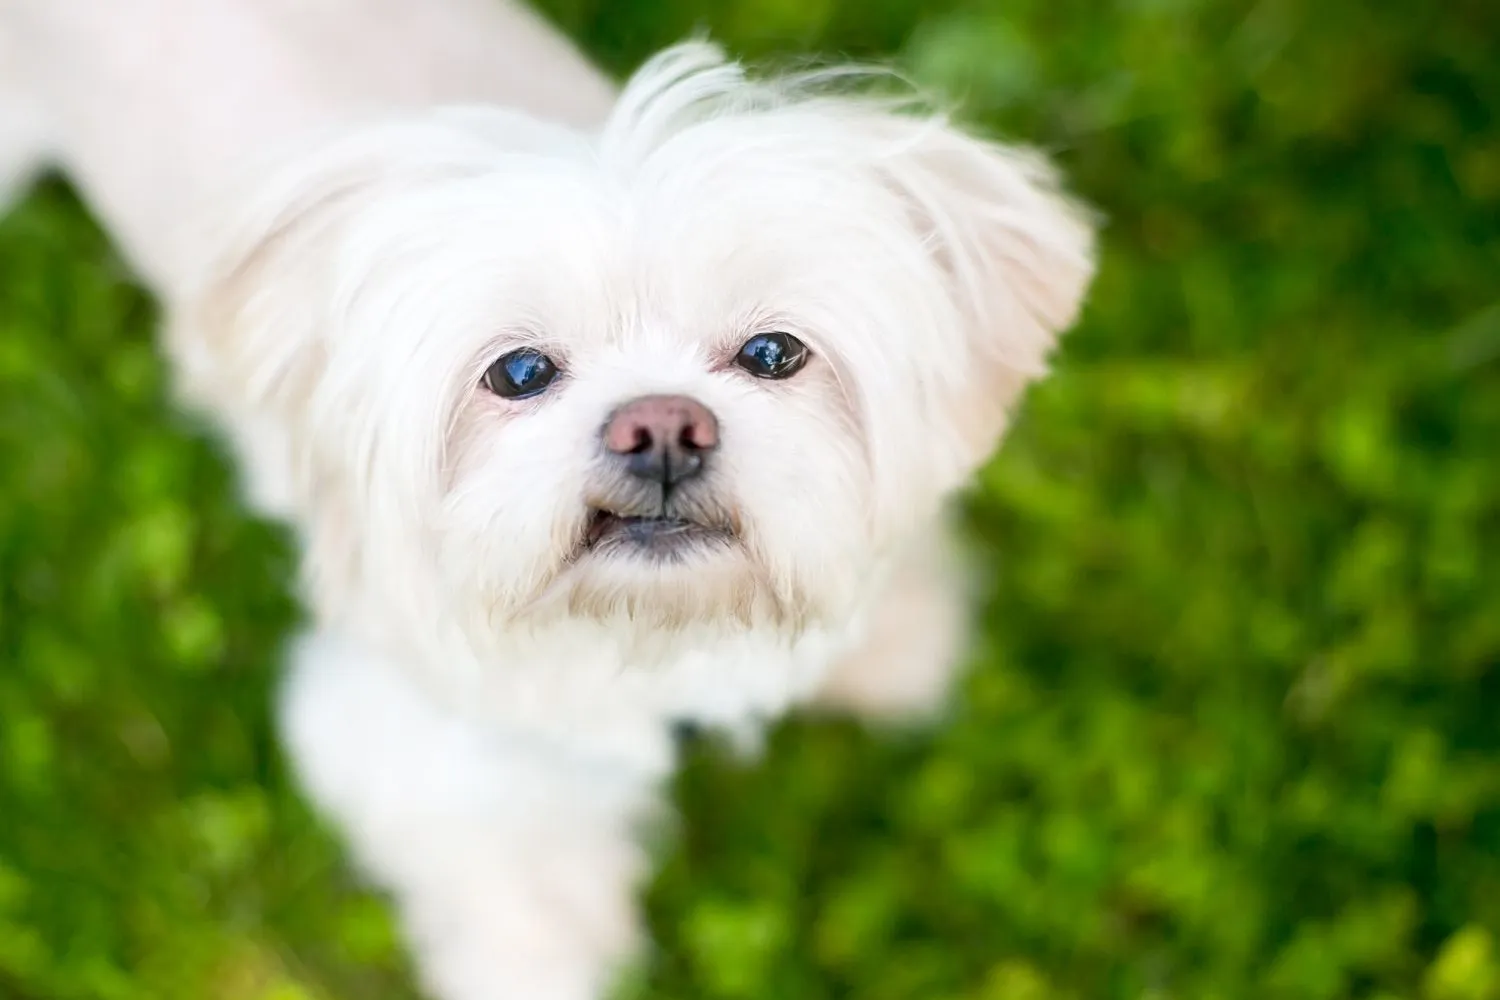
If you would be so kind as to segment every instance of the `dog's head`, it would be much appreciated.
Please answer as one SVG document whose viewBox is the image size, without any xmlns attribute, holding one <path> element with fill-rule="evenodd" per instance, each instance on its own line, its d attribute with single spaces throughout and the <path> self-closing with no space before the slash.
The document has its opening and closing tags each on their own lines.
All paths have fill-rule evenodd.
<svg viewBox="0 0 1500 1000">
<path fill-rule="evenodd" d="M 375 587 L 389 613 L 452 614 L 472 633 L 556 617 L 630 621 L 656 629 L 708 624 L 790 629 L 849 613 L 894 547 L 931 528 L 942 500 L 994 449 L 1022 386 L 1041 372 L 1056 334 L 1072 322 L 1091 273 L 1091 229 L 1037 158 L 967 136 L 934 116 L 909 113 L 885 98 L 851 95 L 836 74 L 754 82 L 705 45 L 674 48 L 637 73 L 599 133 L 582 136 L 501 111 L 453 110 L 358 130 L 326 144 L 268 178 L 244 209 L 230 249 L 185 314 L 205 363 L 197 391 L 216 407 L 277 429 L 289 511 L 307 530 L 316 593 L 329 605 Z"/>
</svg>

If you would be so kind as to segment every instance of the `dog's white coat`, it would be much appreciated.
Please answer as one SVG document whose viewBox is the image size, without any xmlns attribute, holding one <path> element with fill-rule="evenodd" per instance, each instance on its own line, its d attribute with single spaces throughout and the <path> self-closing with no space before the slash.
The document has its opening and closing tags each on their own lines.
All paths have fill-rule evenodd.
<svg viewBox="0 0 1500 1000">
<path fill-rule="evenodd" d="M 490 0 L 10 0 L 0 7 L 0 182 L 19 183 L 40 166 L 61 165 L 170 312 L 167 343 L 185 399 L 215 416 L 240 454 L 253 501 L 300 528 L 316 629 L 295 644 L 281 716 L 292 757 L 312 797 L 342 826 L 363 869 L 395 895 L 427 989 L 443 1000 L 577 1000 L 598 996 L 637 938 L 630 892 L 644 864 L 634 837 L 672 763 L 671 722 L 685 719 L 745 732 L 795 704 L 819 700 L 886 716 L 930 709 L 941 700 L 962 628 L 958 585 L 938 549 L 941 504 L 1000 440 L 1010 408 L 1075 314 L 1092 270 L 1089 228 L 1036 160 L 872 100 L 784 82 L 752 82 L 702 44 L 672 50 L 641 71 L 622 94 L 533 14 Z M 716 412 L 723 432 L 708 502 L 738 526 L 738 545 L 671 565 L 580 550 L 590 504 L 613 488 L 596 440 L 611 408 L 649 392 L 690 393 Z M 563 363 L 566 380 L 537 400 L 507 403 L 475 388 L 488 361 L 517 345 L 539 345 Z M 816 352 L 806 371 L 785 383 L 758 383 L 729 364 L 738 343 L 767 328 L 795 332 Z"/>
</svg>

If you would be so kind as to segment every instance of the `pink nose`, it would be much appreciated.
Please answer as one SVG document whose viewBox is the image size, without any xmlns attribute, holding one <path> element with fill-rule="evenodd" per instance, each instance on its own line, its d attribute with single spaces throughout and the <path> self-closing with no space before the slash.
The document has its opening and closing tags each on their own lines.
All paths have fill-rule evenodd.
<svg viewBox="0 0 1500 1000">
<path fill-rule="evenodd" d="M 675 395 L 658 395 L 639 398 L 625 404 L 613 413 L 603 429 L 603 439 L 606 449 L 623 460 L 628 471 L 638 478 L 670 486 L 701 473 L 707 453 L 718 445 L 718 426 L 714 415 L 700 403 L 688 397 Z"/>
</svg>

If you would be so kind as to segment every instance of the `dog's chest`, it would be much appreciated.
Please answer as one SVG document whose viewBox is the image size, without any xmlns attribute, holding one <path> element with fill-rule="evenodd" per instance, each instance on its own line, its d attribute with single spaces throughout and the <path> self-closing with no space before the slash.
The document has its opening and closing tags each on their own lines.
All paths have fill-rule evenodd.
<svg viewBox="0 0 1500 1000">
<path fill-rule="evenodd" d="M 848 638 L 833 630 L 811 630 L 790 641 L 779 635 L 742 634 L 734 637 L 681 635 L 626 643 L 606 629 L 573 625 L 514 639 L 507 657 L 479 677 L 472 696 L 503 724 L 552 733 L 584 751 L 616 758 L 633 756 L 681 723 L 742 733 L 775 718 L 812 696 L 834 658 L 847 647 Z"/>
</svg>

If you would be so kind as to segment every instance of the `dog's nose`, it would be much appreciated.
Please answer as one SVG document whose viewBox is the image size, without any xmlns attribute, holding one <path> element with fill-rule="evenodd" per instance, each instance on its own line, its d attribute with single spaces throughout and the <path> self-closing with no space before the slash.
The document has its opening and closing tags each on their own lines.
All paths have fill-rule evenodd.
<svg viewBox="0 0 1500 1000">
<path fill-rule="evenodd" d="M 621 458 L 629 472 L 640 479 L 671 486 L 701 473 L 706 455 L 718 445 L 718 426 L 714 415 L 702 404 L 688 397 L 677 395 L 653 395 L 639 398 L 625 404 L 612 414 L 603 430 L 604 445 L 609 452 Z"/>
</svg>

